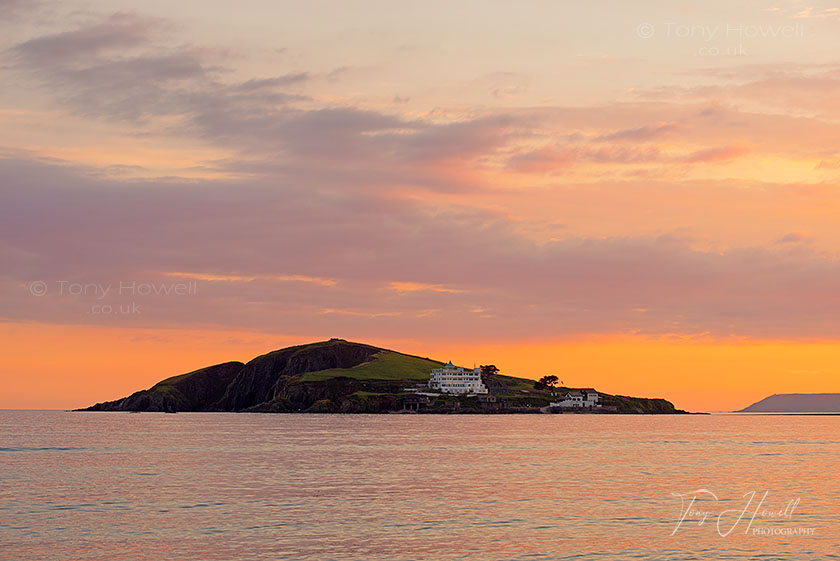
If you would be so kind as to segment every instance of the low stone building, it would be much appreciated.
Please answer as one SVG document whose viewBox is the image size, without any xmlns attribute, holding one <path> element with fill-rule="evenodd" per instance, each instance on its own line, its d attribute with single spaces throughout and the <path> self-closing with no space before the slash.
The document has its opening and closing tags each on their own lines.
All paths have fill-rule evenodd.
<svg viewBox="0 0 840 561">
<path fill-rule="evenodd" d="M 424 395 L 416 394 L 410 394 L 402 397 L 401 402 L 402 408 L 406 410 L 418 410 L 431 404 L 429 397 Z"/>
<path fill-rule="evenodd" d="M 478 395 L 478 402 L 482 409 L 491 410 L 499 410 L 501 405 L 498 401 L 497 397 L 493 395 Z"/>
</svg>

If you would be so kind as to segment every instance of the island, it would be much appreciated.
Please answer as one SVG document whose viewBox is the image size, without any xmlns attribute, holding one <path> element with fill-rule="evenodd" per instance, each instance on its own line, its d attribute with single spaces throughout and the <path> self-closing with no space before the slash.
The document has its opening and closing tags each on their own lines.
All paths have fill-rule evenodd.
<svg viewBox="0 0 840 561">
<path fill-rule="evenodd" d="M 840 413 L 840 393 L 816 393 L 808 394 L 793 393 L 789 394 L 775 394 L 765 398 L 739 411 L 743 412 L 790 413 Z"/>
<path fill-rule="evenodd" d="M 150 388 L 120 399 L 96 404 L 81 411 L 182 412 L 345 413 L 537 413 L 544 412 L 666 414 L 684 413 L 667 400 L 611 395 L 588 389 L 556 387 L 556 376 L 547 376 L 541 381 L 502 375 L 491 365 L 468 370 L 438 361 L 364 344 L 335 339 L 281 349 L 257 357 L 247 363 L 227 362 L 165 379 Z M 451 381 L 456 375 L 468 381 L 462 391 Z"/>
</svg>

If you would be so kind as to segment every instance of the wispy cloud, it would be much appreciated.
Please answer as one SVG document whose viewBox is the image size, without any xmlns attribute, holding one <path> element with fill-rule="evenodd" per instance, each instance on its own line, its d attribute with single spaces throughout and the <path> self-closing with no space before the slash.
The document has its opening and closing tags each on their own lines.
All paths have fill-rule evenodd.
<svg viewBox="0 0 840 561">
<path fill-rule="evenodd" d="M 794 232 L 788 233 L 784 235 L 777 240 L 777 243 L 781 244 L 802 243 L 809 243 L 813 241 L 813 236 L 810 232 L 804 231 Z"/>
<path fill-rule="evenodd" d="M 405 281 L 401 282 L 396 281 L 388 283 L 390 289 L 401 293 L 422 292 L 429 292 L 450 293 L 455 294 L 465 292 L 463 290 L 432 284 Z"/>
<path fill-rule="evenodd" d="M 749 153 L 749 146 L 742 144 L 731 144 L 724 147 L 707 149 L 694 152 L 684 157 L 683 161 L 690 163 L 717 162 L 728 161 L 739 157 Z"/>
<path fill-rule="evenodd" d="M 304 275 L 271 275 L 249 276 L 200 273 L 174 272 L 168 272 L 164 275 L 175 277 L 200 280 L 214 282 L 252 282 L 258 280 L 264 280 L 282 282 L 297 282 L 310 283 L 325 286 L 336 286 L 336 280 L 308 276 Z"/>
<path fill-rule="evenodd" d="M 684 125 L 675 121 L 670 122 L 662 122 L 629 129 L 622 130 L 599 136 L 597 140 L 612 141 L 623 140 L 644 142 L 656 139 L 666 135 L 671 132 L 685 129 Z"/>
<path fill-rule="evenodd" d="M 320 314 L 332 314 L 349 316 L 370 318 L 391 317 L 399 316 L 399 312 L 377 312 L 353 310 L 325 308 L 319 311 Z"/>
</svg>

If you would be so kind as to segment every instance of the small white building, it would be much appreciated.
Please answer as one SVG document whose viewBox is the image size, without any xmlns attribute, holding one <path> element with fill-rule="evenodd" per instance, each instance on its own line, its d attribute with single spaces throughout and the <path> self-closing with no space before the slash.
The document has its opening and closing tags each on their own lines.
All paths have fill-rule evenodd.
<svg viewBox="0 0 840 561">
<path fill-rule="evenodd" d="M 436 389 L 444 393 L 459 394 L 488 394 L 488 390 L 481 380 L 481 371 L 479 367 L 472 370 L 467 370 L 461 367 L 455 367 L 451 361 L 445 367 L 432 370 L 430 375 L 430 379 L 428 384 L 430 388 Z"/>
<path fill-rule="evenodd" d="M 575 408 L 594 407 L 599 407 L 599 396 L 595 389 L 589 389 L 575 390 L 569 391 L 561 395 L 561 401 L 550 403 L 550 407 Z"/>
<path fill-rule="evenodd" d="M 600 396 L 594 389 L 590 388 L 586 388 L 579 391 L 584 394 L 584 400 L 585 406 L 591 407 L 595 407 L 599 406 Z"/>
</svg>

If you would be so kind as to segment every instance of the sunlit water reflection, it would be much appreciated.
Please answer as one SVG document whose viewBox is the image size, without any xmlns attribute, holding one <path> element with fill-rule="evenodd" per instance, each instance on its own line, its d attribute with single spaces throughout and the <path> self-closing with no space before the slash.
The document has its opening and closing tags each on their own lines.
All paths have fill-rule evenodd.
<svg viewBox="0 0 840 561">
<path fill-rule="evenodd" d="M 393 559 L 397 560 L 682 559 L 840 559 L 840 416 L 807 416 L 378 415 L 142 414 L 1 411 L 0 416 L 0 560 L 268 560 Z M 671 493 L 686 493 L 705 488 L 719 499 L 703 493 L 678 529 L 682 502 Z M 738 519 L 752 491 L 758 493 L 743 520 Z M 800 502 L 786 516 L 770 518 L 795 500 Z M 756 518 L 752 511 L 766 491 L 766 497 Z"/>
</svg>

